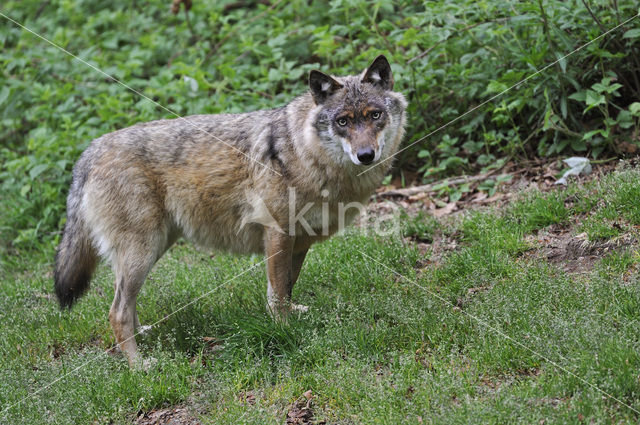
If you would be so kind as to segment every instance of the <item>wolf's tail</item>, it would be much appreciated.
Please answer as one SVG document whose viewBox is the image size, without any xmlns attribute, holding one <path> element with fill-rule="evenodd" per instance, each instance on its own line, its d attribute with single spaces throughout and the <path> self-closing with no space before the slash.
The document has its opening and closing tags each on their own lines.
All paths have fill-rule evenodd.
<svg viewBox="0 0 640 425">
<path fill-rule="evenodd" d="M 91 242 L 90 235 L 83 220 L 78 215 L 77 206 L 72 207 L 73 202 L 68 202 L 68 217 L 56 256 L 54 277 L 55 283 L 55 291 L 60 304 L 61 308 L 71 308 L 74 302 L 84 294 L 89 287 L 89 283 L 96 266 L 98 259 L 97 252 Z"/>
</svg>

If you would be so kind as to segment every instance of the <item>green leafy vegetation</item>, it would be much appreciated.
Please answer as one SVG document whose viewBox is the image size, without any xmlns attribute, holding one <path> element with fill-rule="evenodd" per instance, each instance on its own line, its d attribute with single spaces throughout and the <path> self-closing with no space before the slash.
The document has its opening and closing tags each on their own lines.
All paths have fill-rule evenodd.
<svg viewBox="0 0 640 425">
<path fill-rule="evenodd" d="M 194 1 L 188 13 L 171 14 L 166 0 L 144 2 L 83 0 L 77 2 L 28 0 L 3 2 L 2 12 L 177 114 L 239 112 L 278 106 L 305 90 L 307 72 L 315 67 L 338 74 L 358 72 L 376 55 L 384 52 L 392 62 L 396 86 L 410 101 L 406 146 L 421 140 L 399 155 L 399 164 L 407 170 L 418 171 L 425 180 L 500 167 L 509 159 L 577 153 L 593 157 L 620 154 L 625 143 L 637 144 L 640 110 L 640 35 L 633 21 L 566 58 L 562 57 L 638 13 L 634 1 L 563 1 L 514 2 L 505 0 L 446 2 L 343 1 L 250 3 Z M 174 117 L 168 110 L 158 107 L 4 18 L 0 31 L 0 149 L 1 167 L 0 244 L 3 254 L 22 252 L 26 249 L 50 249 L 59 236 L 72 165 L 91 140 L 103 134 L 142 121 Z M 501 95 L 438 132 L 441 126 L 500 94 Z M 559 59 L 557 63 L 512 90 L 505 90 Z M 490 180 L 482 187 L 490 193 L 498 182 Z"/>
<path fill-rule="evenodd" d="M 411 217 L 407 214 L 403 213 L 401 218 L 405 223 L 403 230 L 403 235 L 418 241 L 430 243 L 433 242 L 434 235 L 439 224 L 437 220 L 431 216 L 424 213 L 421 210 L 416 217 Z"/>
</svg>

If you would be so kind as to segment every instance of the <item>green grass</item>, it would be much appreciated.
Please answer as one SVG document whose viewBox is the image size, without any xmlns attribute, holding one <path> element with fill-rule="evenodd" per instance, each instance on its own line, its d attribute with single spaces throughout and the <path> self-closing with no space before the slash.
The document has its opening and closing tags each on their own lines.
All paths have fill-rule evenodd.
<svg viewBox="0 0 640 425">
<path fill-rule="evenodd" d="M 0 291 L 1 355 L 0 391 L 1 423 L 129 423 L 140 411 L 185 404 L 204 423 L 284 423 L 288 406 L 310 388 L 314 395 L 314 418 L 339 423 L 427 423 L 637 423 L 639 416 L 603 392 L 638 410 L 640 406 L 640 293 L 637 245 L 608 253 L 590 270 L 570 276 L 531 251 L 525 236 L 551 224 L 570 227 L 577 233 L 583 218 L 602 224 L 604 208 L 619 212 L 617 219 L 631 232 L 635 223 L 634 205 L 639 205 L 640 169 L 623 169 L 590 183 L 549 193 L 527 193 L 501 210 L 480 210 L 435 227 L 432 219 L 422 216 L 409 223 L 406 233 L 432 239 L 439 231 L 459 239 L 459 248 L 444 255 L 437 265 L 419 268 L 425 258 L 413 244 L 394 237 L 379 238 L 354 230 L 313 247 L 294 293 L 295 301 L 310 305 L 310 312 L 282 324 L 271 320 L 265 310 L 265 275 L 261 257 L 214 256 L 196 251 L 188 244 L 178 244 L 157 264 L 138 298 L 142 324 L 154 323 L 226 281 L 222 287 L 163 321 L 138 340 L 144 355 L 158 360 L 149 372 L 130 371 L 121 354 L 102 354 L 115 343 L 106 318 L 113 294 L 111 270 L 105 265 L 99 268 L 91 290 L 71 312 L 61 312 L 51 296 L 50 257 L 23 259 L 25 266 L 6 269 Z M 246 403 L 241 394 L 253 393 L 255 404 Z M 256 268 L 234 280 L 236 275 L 257 264 Z"/>
</svg>

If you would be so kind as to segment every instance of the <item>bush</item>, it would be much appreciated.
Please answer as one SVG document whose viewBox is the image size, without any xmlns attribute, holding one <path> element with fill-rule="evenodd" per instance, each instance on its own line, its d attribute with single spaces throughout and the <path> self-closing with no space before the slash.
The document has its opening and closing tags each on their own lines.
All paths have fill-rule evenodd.
<svg viewBox="0 0 640 425">
<path fill-rule="evenodd" d="M 637 13 L 634 2 L 590 1 L 590 9 L 580 0 L 528 3 L 499 0 L 447 2 L 335 1 L 328 2 L 275 1 L 268 5 L 256 3 L 194 1 L 189 13 L 171 14 L 169 1 L 38 1 L 7 1 L 1 11 L 178 114 L 237 112 L 281 105 L 306 89 L 306 75 L 313 67 L 340 74 L 361 71 L 379 52 L 387 54 L 392 64 L 398 89 L 410 100 L 407 146 L 442 126 Z M 101 134 L 142 121 L 172 117 L 172 115 L 8 21 L 0 27 L 0 130 L 2 167 L 0 171 L 3 199 L 0 209 L 0 248 L 6 252 L 50 247 L 58 238 L 73 163 L 91 140 Z M 401 153 L 400 165 L 420 172 L 426 180 L 456 173 L 501 166 L 507 158 L 580 153 L 594 156 L 619 153 L 619 143 L 638 131 L 640 89 L 638 52 L 640 31 L 629 24 L 568 57 Z"/>
</svg>

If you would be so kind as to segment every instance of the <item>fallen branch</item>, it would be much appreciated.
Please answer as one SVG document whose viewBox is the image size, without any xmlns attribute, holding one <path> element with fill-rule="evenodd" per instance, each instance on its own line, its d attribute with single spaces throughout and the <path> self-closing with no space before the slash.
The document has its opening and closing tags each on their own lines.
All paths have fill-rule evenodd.
<svg viewBox="0 0 640 425">
<path fill-rule="evenodd" d="M 446 182 L 449 185 L 458 185 L 483 180 L 489 177 L 495 170 L 494 171 L 479 175 L 471 176 L 465 176 L 457 178 L 443 180 L 441 181 L 429 184 L 400 189 L 395 189 L 379 193 L 376 195 L 383 197 L 392 197 L 397 196 L 408 197 L 416 195 L 421 193 L 433 191 L 435 187 Z"/>
</svg>

